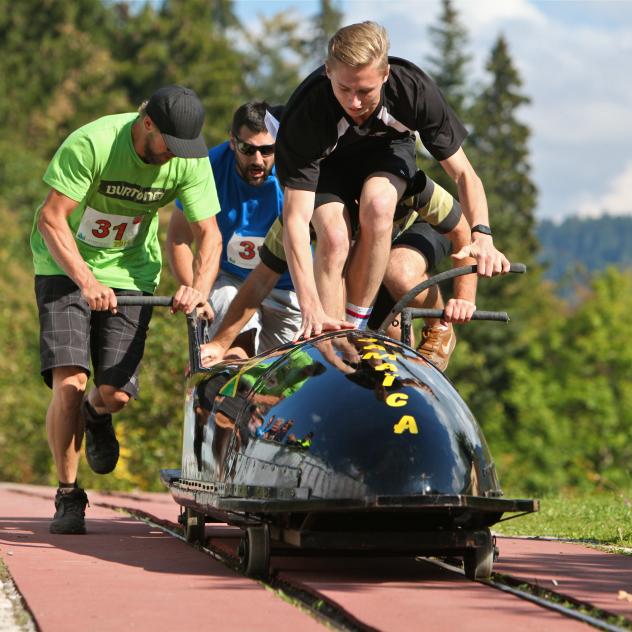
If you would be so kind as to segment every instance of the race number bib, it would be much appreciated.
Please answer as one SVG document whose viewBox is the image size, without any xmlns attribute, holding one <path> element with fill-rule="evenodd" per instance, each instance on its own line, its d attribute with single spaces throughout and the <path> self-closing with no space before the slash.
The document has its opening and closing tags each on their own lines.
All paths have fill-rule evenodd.
<svg viewBox="0 0 632 632">
<path fill-rule="evenodd" d="M 133 216 L 106 214 L 87 206 L 76 234 L 76 238 L 91 246 L 102 248 L 115 248 L 124 249 L 131 245 L 140 231 L 144 215 Z"/>
<path fill-rule="evenodd" d="M 265 237 L 259 236 L 245 236 L 234 233 L 228 243 L 227 248 L 227 258 L 230 263 L 239 267 L 247 269 L 254 269 L 260 261 L 259 250 L 264 243 Z"/>
</svg>

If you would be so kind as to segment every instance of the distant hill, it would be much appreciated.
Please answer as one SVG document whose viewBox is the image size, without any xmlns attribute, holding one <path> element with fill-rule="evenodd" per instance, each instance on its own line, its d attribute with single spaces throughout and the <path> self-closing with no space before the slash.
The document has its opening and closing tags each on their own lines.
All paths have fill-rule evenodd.
<svg viewBox="0 0 632 632">
<path fill-rule="evenodd" d="M 540 222 L 536 229 L 542 248 L 540 259 L 547 267 L 546 277 L 554 281 L 560 280 L 568 270 L 581 266 L 589 272 L 597 271 L 612 265 L 622 268 L 632 268 L 632 216 L 613 216 L 605 215 L 599 218 L 582 218 L 572 217 L 559 224 L 548 221 Z"/>
</svg>

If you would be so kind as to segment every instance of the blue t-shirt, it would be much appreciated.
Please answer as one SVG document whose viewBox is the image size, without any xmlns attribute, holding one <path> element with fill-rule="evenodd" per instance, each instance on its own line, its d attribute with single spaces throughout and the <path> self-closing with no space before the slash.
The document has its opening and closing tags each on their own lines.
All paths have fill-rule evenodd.
<svg viewBox="0 0 632 632">
<path fill-rule="evenodd" d="M 237 172 L 234 154 L 228 141 L 210 149 L 209 154 L 220 204 L 221 211 L 216 217 L 223 241 L 220 268 L 244 279 L 260 261 L 259 250 L 272 223 L 282 215 L 283 199 L 282 189 L 277 180 L 274 168 L 263 184 L 256 186 L 249 185 Z M 289 273 L 286 271 L 281 277 L 275 287 L 281 289 L 294 289 Z M 179 199 L 176 205 L 181 208 Z"/>
</svg>

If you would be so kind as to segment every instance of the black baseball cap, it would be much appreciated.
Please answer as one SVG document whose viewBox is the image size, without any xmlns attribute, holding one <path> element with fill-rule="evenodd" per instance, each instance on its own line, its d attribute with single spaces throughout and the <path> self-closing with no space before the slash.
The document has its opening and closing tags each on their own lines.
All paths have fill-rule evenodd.
<svg viewBox="0 0 632 632">
<path fill-rule="evenodd" d="M 180 158 L 202 158 L 208 156 L 208 149 L 201 133 L 205 115 L 203 105 L 193 90 L 179 85 L 169 85 L 159 89 L 150 97 L 145 111 L 160 131 L 170 152 Z"/>
</svg>

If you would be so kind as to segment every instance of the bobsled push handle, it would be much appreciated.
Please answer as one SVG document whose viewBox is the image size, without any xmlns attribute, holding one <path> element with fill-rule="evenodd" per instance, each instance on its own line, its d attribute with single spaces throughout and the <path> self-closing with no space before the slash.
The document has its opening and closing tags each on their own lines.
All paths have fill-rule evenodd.
<svg viewBox="0 0 632 632">
<path fill-rule="evenodd" d="M 200 327 L 200 320 L 197 316 L 197 310 L 194 310 L 191 314 L 187 314 L 187 322 L 189 349 L 189 358 L 191 370 L 194 372 L 201 370 L 200 345 L 204 338 L 203 323 Z M 173 296 L 117 296 L 117 302 L 119 305 L 138 306 L 150 306 L 171 307 L 173 300 Z"/>
<path fill-rule="evenodd" d="M 174 298 L 170 296 L 117 296 L 117 304 L 131 306 L 152 306 L 171 307 Z"/>
<path fill-rule="evenodd" d="M 377 331 L 384 334 L 391 321 L 404 309 L 411 300 L 421 292 L 426 289 L 447 280 L 460 276 L 477 272 L 477 264 L 465 266 L 451 269 L 436 275 L 424 281 L 413 288 L 408 292 L 397 302 L 383 321 Z M 521 263 L 511 263 L 509 271 L 513 273 L 525 273 L 527 268 L 525 264 Z"/>
<path fill-rule="evenodd" d="M 508 322 L 510 320 L 509 315 L 505 312 L 489 311 L 477 310 L 471 315 L 471 320 L 482 320 Z M 443 310 L 437 309 L 413 308 L 405 308 L 412 318 L 436 318 L 438 319 L 443 317 Z"/>
</svg>

